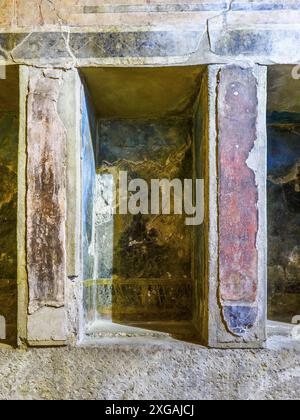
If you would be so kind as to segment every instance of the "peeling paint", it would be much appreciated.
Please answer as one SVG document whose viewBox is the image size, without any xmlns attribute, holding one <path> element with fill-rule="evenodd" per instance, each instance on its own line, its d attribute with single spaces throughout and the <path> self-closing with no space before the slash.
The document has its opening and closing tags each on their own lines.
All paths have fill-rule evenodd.
<svg viewBox="0 0 300 420">
<path fill-rule="evenodd" d="M 29 313 L 33 313 L 38 309 L 44 306 L 60 307 L 64 305 L 65 259 L 65 170 L 66 148 L 66 132 L 57 112 L 57 102 L 60 91 L 62 73 L 57 72 L 58 78 L 53 78 L 53 74 L 49 76 L 46 72 L 36 71 L 30 79 L 27 110 L 28 114 L 28 126 L 27 147 L 28 153 L 27 172 L 27 261 L 29 292 Z"/>
<path fill-rule="evenodd" d="M 256 139 L 257 109 L 258 102 L 257 95 L 257 81 L 250 68 L 243 68 L 235 66 L 228 66 L 220 71 L 220 76 L 218 92 L 218 129 L 219 165 L 219 237 L 220 245 L 219 256 L 220 296 L 224 317 L 229 329 L 233 332 L 245 332 L 242 312 L 229 309 L 241 303 L 250 305 L 257 301 L 258 276 L 258 254 L 256 246 L 256 238 L 258 230 L 258 193 L 256 183 L 255 173 L 248 165 L 248 159 L 254 146 Z M 253 326 L 256 319 L 255 310 L 250 318 Z M 234 311 L 234 329 L 231 315 Z M 250 321 L 246 327 L 250 328 Z"/>
<path fill-rule="evenodd" d="M 268 138 L 268 266 L 268 318 L 277 321 L 290 323 L 293 317 L 298 315 L 300 307 L 300 192 L 299 184 L 300 178 L 300 124 L 299 113 L 280 112 L 269 115 Z"/>
</svg>

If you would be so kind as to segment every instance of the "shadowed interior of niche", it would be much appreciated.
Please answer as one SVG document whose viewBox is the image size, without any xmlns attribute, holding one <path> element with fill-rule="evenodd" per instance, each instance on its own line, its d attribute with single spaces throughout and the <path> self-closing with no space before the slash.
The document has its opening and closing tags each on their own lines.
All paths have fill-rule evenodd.
<svg viewBox="0 0 300 420">
<path fill-rule="evenodd" d="M 293 79 L 292 74 L 293 66 L 270 66 L 268 76 L 268 114 L 267 118 L 268 132 L 268 316 L 270 320 L 291 323 L 293 317 L 300 315 L 300 81 Z"/>
<path fill-rule="evenodd" d="M 198 102 L 203 71 L 201 67 L 178 68 L 86 68 L 81 70 L 84 86 L 82 98 L 83 178 L 83 231 L 84 301 L 86 321 L 92 332 L 101 336 L 113 333 L 129 335 L 141 335 L 143 330 L 165 332 L 183 339 L 196 339 L 198 333 L 195 327 L 196 308 L 194 263 L 195 249 L 195 227 L 185 226 L 185 215 L 109 214 L 113 206 L 113 185 L 117 185 L 117 198 L 119 193 L 118 182 L 120 172 L 127 172 L 128 182 L 137 178 L 145 180 L 151 186 L 151 179 L 193 179 L 195 175 L 195 143 L 199 141 L 195 120 L 199 106 Z M 107 207 L 107 213 L 103 214 L 103 207 Z"/>
<path fill-rule="evenodd" d="M 0 173 L 1 177 L 0 194 L 0 319 L 0 344 L 16 346 L 17 338 L 17 185 L 18 151 L 19 111 L 19 85 L 18 66 L 7 67 L 5 74 L 1 73 L 4 78 L 0 78 Z"/>
</svg>

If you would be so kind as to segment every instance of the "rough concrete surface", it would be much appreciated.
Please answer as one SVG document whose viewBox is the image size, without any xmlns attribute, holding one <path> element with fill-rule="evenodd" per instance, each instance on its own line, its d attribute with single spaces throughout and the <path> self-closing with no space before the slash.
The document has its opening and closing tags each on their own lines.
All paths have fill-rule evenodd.
<svg viewBox="0 0 300 420">
<path fill-rule="evenodd" d="M 22 352 L 0 351 L 0 399 L 36 400 L 41 399 L 162 399 L 228 399 L 233 400 L 242 399 L 294 399 L 299 399 L 300 379 L 300 349 L 277 350 L 275 340 L 270 345 L 273 349 L 257 351 L 247 350 L 210 350 L 192 345 L 176 344 L 169 346 L 146 345 L 140 346 L 104 346 L 100 348 L 78 349 L 39 349 Z"/>
</svg>

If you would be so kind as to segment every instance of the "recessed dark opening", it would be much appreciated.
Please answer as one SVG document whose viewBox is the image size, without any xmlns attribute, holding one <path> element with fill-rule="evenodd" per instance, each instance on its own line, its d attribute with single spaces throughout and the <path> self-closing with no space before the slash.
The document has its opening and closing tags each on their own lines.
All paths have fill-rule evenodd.
<svg viewBox="0 0 300 420">
<path fill-rule="evenodd" d="M 0 318 L 0 344 L 15 346 L 17 341 L 17 193 L 18 149 L 19 115 L 19 76 L 18 67 L 7 67 L 5 72 L 1 72 L 2 78 L 0 80 L 0 173 L 1 177 L 0 192 Z"/>
<path fill-rule="evenodd" d="M 82 69 L 84 82 L 82 111 L 83 165 L 82 169 L 83 183 L 83 254 L 84 276 L 84 301 L 86 322 L 91 325 L 108 323 L 170 333 L 182 338 L 196 337 L 198 333 L 195 325 L 198 312 L 196 293 L 197 282 L 195 272 L 195 228 L 185 225 L 185 215 L 117 215 L 105 217 L 98 213 L 99 206 L 111 205 L 111 183 L 117 184 L 120 171 L 127 171 L 129 181 L 136 178 L 145 179 L 150 186 L 151 179 L 195 179 L 197 169 L 195 151 L 200 141 L 199 125 L 196 121 L 199 116 L 199 96 L 203 69 L 199 67 L 177 68 L 101 68 Z"/>
<path fill-rule="evenodd" d="M 268 83 L 268 188 L 268 316 L 270 320 L 292 323 L 292 318 L 300 314 L 300 80 L 293 79 L 292 74 L 293 66 L 274 66 L 269 68 Z"/>
</svg>

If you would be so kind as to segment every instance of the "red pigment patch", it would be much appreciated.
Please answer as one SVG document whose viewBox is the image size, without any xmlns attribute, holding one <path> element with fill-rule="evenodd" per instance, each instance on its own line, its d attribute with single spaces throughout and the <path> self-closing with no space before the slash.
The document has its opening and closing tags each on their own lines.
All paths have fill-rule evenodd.
<svg viewBox="0 0 300 420">
<path fill-rule="evenodd" d="M 254 146 L 256 139 L 256 129 L 258 101 L 257 96 L 257 82 L 251 70 L 233 66 L 221 70 L 218 97 L 219 157 L 219 225 L 220 255 L 220 293 L 223 301 L 252 303 L 256 301 L 258 280 L 258 255 L 256 247 L 256 238 L 258 230 L 258 212 L 257 208 L 258 194 L 254 172 L 247 166 L 247 160 Z"/>
</svg>

